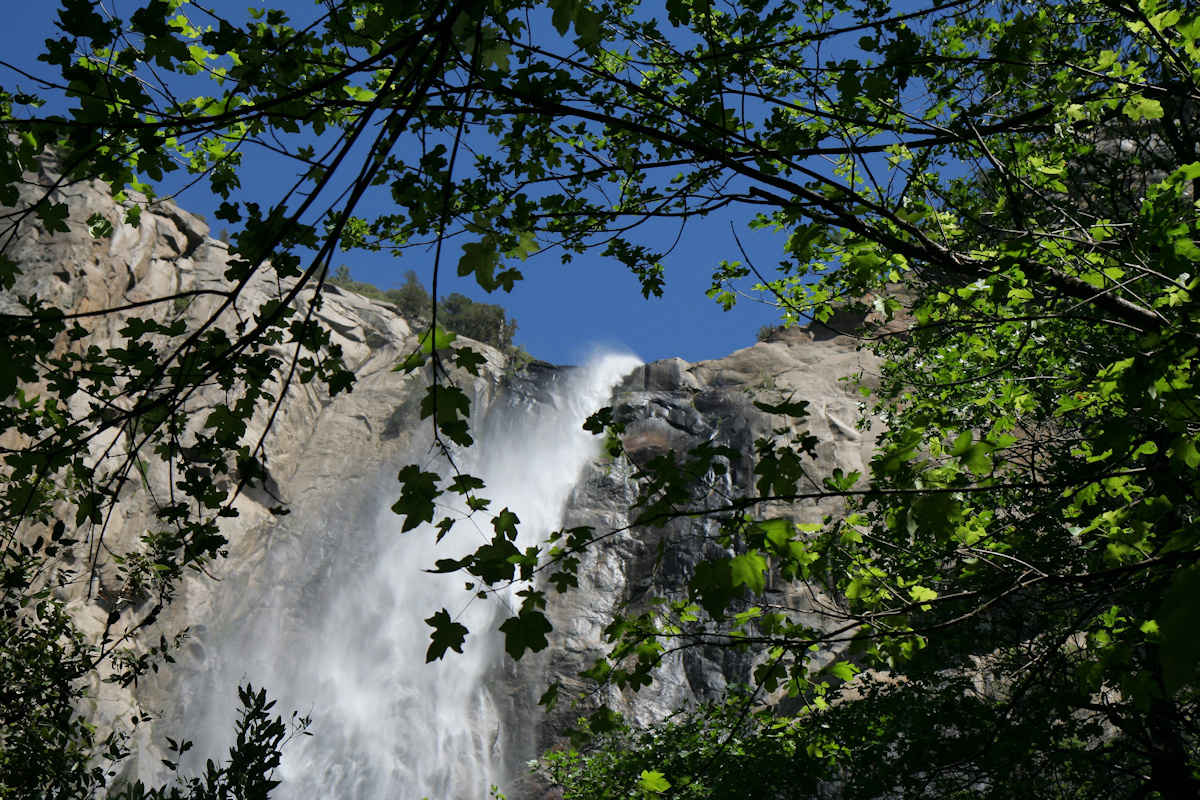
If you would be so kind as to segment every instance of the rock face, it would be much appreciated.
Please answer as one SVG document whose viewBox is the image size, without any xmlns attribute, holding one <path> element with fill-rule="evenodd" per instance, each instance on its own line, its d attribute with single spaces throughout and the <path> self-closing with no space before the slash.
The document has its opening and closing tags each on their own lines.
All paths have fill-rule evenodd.
<svg viewBox="0 0 1200 800">
<path fill-rule="evenodd" d="M 327 285 L 316 313 L 356 377 L 355 391 L 331 397 L 313 384 L 290 383 L 268 432 L 268 408 L 252 417 L 244 441 L 252 442 L 265 435 L 267 481 L 242 493 L 232 502 L 238 516 L 220 520 L 230 557 L 213 563 L 207 574 L 187 572 L 174 600 L 131 643 L 134 655 L 186 628 L 198 633 L 223 612 L 237 593 L 229 591 L 230 583 L 265 582 L 303 572 L 307 563 L 319 563 L 323 552 L 337 549 L 342 532 L 362 525 L 381 473 L 427 447 L 430 433 L 416 421 L 424 381 L 391 370 L 416 344 L 416 338 L 395 308 Z M 117 204 L 105 186 L 63 182 L 49 156 L 21 189 L 22 202 L 30 205 L 49 191 L 49 200 L 68 204 L 70 231 L 51 234 L 32 220 L 23 221 L 4 251 L 22 270 L 12 291 L 0 292 L 0 313 L 23 315 L 22 299 L 37 296 L 71 315 L 116 310 L 79 318 L 90 334 L 78 346 L 106 349 L 126 346 L 121 330 L 133 314 L 161 320 L 183 319 L 191 328 L 217 311 L 230 284 L 224 276 L 230 260 L 226 244 L 209 237 L 206 222 L 165 200 L 147 207 L 137 228 L 122 222 L 129 204 Z M 155 499 L 170 495 L 175 477 L 161 461 L 146 458 L 144 481 L 128 483 L 103 525 L 79 531 L 82 550 L 59 566 L 79 572 L 68 599 L 80 630 L 97 642 L 105 635 L 116 641 L 151 613 L 143 598 L 126 598 L 119 571 L 106 553 L 138 551 L 142 535 L 154 525 Z M 106 669 L 89 690 L 93 718 L 102 730 L 130 717 L 139 700 L 149 709 L 165 708 L 166 673 L 138 683 L 138 695 L 99 680 L 109 675 Z M 502 377 L 504 358 L 491 347 L 475 344 L 487 360 L 477 377 L 455 373 L 478 416 L 487 408 Z M 281 291 L 266 275 L 254 275 L 216 322 L 230 329 Z M 87 457 L 99 465 L 129 444 L 121 435 L 94 439 Z M 186 410 L 197 425 L 223 394 L 215 387 L 191 399 Z M 111 238 L 94 238 L 82 221 L 95 214 L 113 224 Z M 71 413 L 85 418 L 89 399 L 80 392 L 71 399 Z M 187 651 L 202 659 L 204 639 L 192 636 Z M 23 442 L 10 430 L 1 444 L 18 449 Z M 173 296 L 194 290 L 214 291 L 180 302 Z M 296 305 L 307 307 L 313 300 L 312 289 L 299 294 Z M 136 736 L 148 745 L 155 737 L 142 725 Z M 276 517 L 269 509 L 283 505 L 291 513 Z M 306 580 L 321 580 L 318 569 Z"/>
<path fill-rule="evenodd" d="M 551 647 L 518 663 L 500 661 L 489 679 L 488 718 L 478 724 L 498 740 L 488 746 L 508 763 L 510 771 L 554 744 L 572 711 L 565 708 L 547 717 L 536 708 L 537 695 L 554 679 L 571 688 L 578 672 L 599 653 L 601 633 L 617 608 L 682 590 L 697 559 L 714 552 L 709 529 L 697 521 L 677 520 L 660 529 L 630 528 L 629 507 L 638 490 L 631 476 L 649 458 L 711 442 L 729 446 L 742 455 L 710 490 L 719 496 L 745 496 L 754 481 L 755 441 L 779 436 L 793 423 L 759 410 L 753 402 L 808 401 L 809 415 L 803 426 L 820 440 L 816 461 L 807 467 L 816 486 L 833 470 L 864 471 L 873 436 L 858 426 L 863 413 L 851 375 L 870 385 L 874 363 L 852 337 L 828 329 L 796 328 L 721 359 L 690 364 L 674 358 L 645 365 L 623 380 L 612 399 L 615 419 L 625 423 L 624 443 L 632 461 L 596 459 L 586 467 L 565 508 L 564 527 L 588 525 L 606 537 L 587 554 L 579 589 L 553 599 L 549 612 L 557 630 Z M 417 417 L 423 379 L 390 370 L 417 343 L 407 323 L 393 307 L 327 285 L 318 312 L 357 378 L 353 392 L 332 397 L 311 385 L 290 385 L 269 431 L 265 414 L 255 417 L 247 438 L 266 435 L 268 482 L 236 499 L 237 517 L 221 521 L 230 556 L 203 574 L 188 575 L 176 600 L 140 640 L 146 642 L 188 627 L 193 634 L 176 667 L 139 683 L 136 695 L 109 686 L 95 687 L 96 714 L 101 725 L 128 717 L 135 700 L 152 709 L 189 708 L 188 671 L 218 673 L 214 635 L 250 639 L 279 635 L 261 629 L 284 618 L 263 609 L 286 611 L 290 620 L 313 613 L 335 584 L 355 579 L 367 566 L 344 557 L 352 537 L 377 528 L 398 467 L 427 458 L 431 433 Z M 137 229 L 121 223 L 122 209 L 102 187 L 68 184 L 55 190 L 55 199 L 71 205 L 73 221 L 97 213 L 115 223 L 110 239 L 93 239 L 82 225 L 52 236 L 30 223 L 7 252 L 24 272 L 12 293 L 0 294 L 0 312 L 19 313 L 15 298 L 36 293 L 69 313 L 97 311 L 164 298 L 195 288 L 224 289 L 228 252 L 200 219 L 167 202 L 151 206 Z M 754 658 L 699 647 L 668 659 L 655 686 L 631 697 L 608 697 L 639 724 L 650 724 L 681 706 L 716 697 L 727 684 L 746 680 Z M 556 386 L 570 370 L 537 363 L 513 375 L 498 352 L 476 344 L 488 359 L 479 376 L 453 375 L 472 400 L 473 426 L 520 425 L 522 413 L 556 401 Z M 132 489 L 123 497 L 106 535 L 114 546 L 134 547 L 152 515 L 152 492 L 171 480 L 162 464 L 152 466 L 144 489 Z M 85 632 L 98 637 L 110 616 L 112 569 L 102 561 L 89 583 L 81 584 L 71 602 Z M 125 311 L 90 318 L 89 345 L 118 346 Z M 222 319 L 226 325 L 257 307 L 276 290 L 265 280 L 254 279 Z M 213 295 L 182 306 L 169 299 L 157 303 L 159 313 L 199 320 L 210 314 L 221 298 Z M 829 502 L 758 510 L 814 523 L 839 509 Z M 803 587 L 772 587 L 793 606 L 817 601 Z M 157 763 L 153 734 L 142 727 L 143 764 Z M 48 160 L 34 183 L 47 187 L 58 178 Z M 196 399 L 193 411 L 198 416 L 211 397 Z M 282 502 L 290 513 L 280 517 L 268 511 Z M 30 201 L 44 189 L 31 185 L 24 194 Z M 297 301 L 312 302 L 311 289 Z"/>
<path fill-rule="evenodd" d="M 613 399 L 614 420 L 625 423 L 623 443 L 633 463 L 598 460 L 591 464 L 567 507 L 564 527 L 588 525 L 599 533 L 617 532 L 598 542 L 583 560 L 579 588 L 552 600 L 548 611 L 557 631 L 551 647 L 537 659 L 509 668 L 515 688 L 510 716 L 529 720 L 515 729 L 527 734 L 517 745 L 523 758 L 533 758 L 557 744 L 558 732 L 578 716 L 580 710 L 563 707 L 548 716 L 536 707 L 535 691 L 558 679 L 566 692 L 583 686 L 575 676 L 599 655 L 602 632 L 618 609 L 638 611 L 652 597 L 681 597 L 697 560 L 724 552 L 713 543 L 713 523 L 694 520 L 672 520 L 662 529 L 631 526 L 630 508 L 638 491 L 632 477 L 637 465 L 672 450 L 680 456 L 704 442 L 728 446 L 742 455 L 708 487 L 715 500 L 746 496 L 754 483 L 755 441 L 778 438 L 800 428 L 818 437 L 817 459 L 805 468 L 815 488 L 834 470 L 866 472 L 874 436 L 858 426 L 864 415 L 857 386 L 873 384 L 876 364 L 870 355 L 859 350 L 855 338 L 832 329 L 793 328 L 721 359 L 690 364 L 674 358 L 641 366 L 618 387 Z M 728 684 L 748 683 L 755 655 L 739 655 L 726 648 L 695 647 L 667 658 L 652 687 L 624 696 L 611 692 L 603 699 L 637 725 L 650 725 L 678 709 L 718 698 Z M 820 523 L 826 515 L 839 513 L 840 504 L 827 500 L 801 505 L 756 509 L 764 515 L 789 517 L 798 523 Z M 813 588 L 780 584 L 768 587 L 783 605 L 801 609 L 829 600 L 815 595 Z M 801 422 L 761 412 L 754 402 L 775 403 L 808 401 L 809 416 Z"/>
</svg>

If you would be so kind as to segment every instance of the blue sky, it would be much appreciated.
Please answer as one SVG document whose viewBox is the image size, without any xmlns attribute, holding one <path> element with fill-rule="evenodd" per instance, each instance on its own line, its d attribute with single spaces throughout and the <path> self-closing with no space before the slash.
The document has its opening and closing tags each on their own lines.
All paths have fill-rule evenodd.
<svg viewBox="0 0 1200 800">
<path fill-rule="evenodd" d="M 520 325 L 516 338 L 533 356 L 555 363 L 579 363 L 598 344 L 631 351 L 647 361 L 678 356 L 690 361 L 719 357 L 754 343 L 758 328 L 778 321 L 778 309 L 745 299 L 727 313 L 705 295 L 713 270 L 721 260 L 743 260 L 730 228 L 731 221 L 738 226 L 738 236 L 756 265 L 768 269 L 780 259 L 785 236 L 744 228 L 748 213 L 731 211 L 691 221 L 680 235 L 678 226 L 664 226 L 642 242 L 665 248 L 679 235 L 679 243 L 664 260 L 666 284 L 663 298 L 643 299 L 637 279 L 619 264 L 593 253 L 577 256 L 571 264 L 562 265 L 556 253 L 533 257 L 519 266 L 525 277 L 510 293 L 485 294 L 471 279 L 460 279 L 453 273 L 457 254 L 447 259 L 440 271 L 439 291 L 459 291 L 478 300 L 503 304 Z M 45 38 L 57 34 L 53 24 L 58 3 L 1 0 L 10 20 L 0 37 L 4 61 L 34 74 L 53 75 L 44 64 L 35 61 Z M 389 254 L 353 251 L 339 254 L 339 261 L 348 265 L 354 278 L 387 288 L 402 281 L 405 270 L 414 270 L 429 286 L 433 254 L 410 251 L 398 259 Z M 266 204 L 282 195 L 293 177 L 268 160 L 248 152 L 242 176 L 245 199 Z M 183 192 L 177 199 L 183 207 L 208 217 L 215 236 L 223 224 L 212 215 L 220 201 L 199 185 Z M 0 84 L 7 89 L 37 89 L 27 80 L 0 66 Z M 310 0 L 277 0 L 269 5 L 286 7 L 301 16 L 314 7 Z M 364 211 L 387 212 L 386 201 L 374 200 Z M 131 3 L 118 1 L 118 10 L 127 17 Z M 240 3 L 222 2 L 221 6 L 263 5 L 246 0 Z M 458 254 L 457 244 L 447 251 Z"/>
</svg>

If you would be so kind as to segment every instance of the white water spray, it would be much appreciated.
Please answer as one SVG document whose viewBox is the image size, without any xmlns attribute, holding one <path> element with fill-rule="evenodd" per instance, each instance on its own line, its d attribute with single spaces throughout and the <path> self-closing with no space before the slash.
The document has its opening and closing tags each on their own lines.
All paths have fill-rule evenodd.
<svg viewBox="0 0 1200 800">
<path fill-rule="evenodd" d="M 291 608 L 260 612 L 251 635 L 243 631 L 237 654 L 221 653 L 221 668 L 210 676 L 206 693 L 232 691 L 231 682 L 250 680 L 280 700 L 277 708 L 297 708 L 312 715 L 314 736 L 293 741 L 285 751 L 277 797 L 349 800 L 482 800 L 499 780 L 505 738 L 484 683 L 499 651 L 493 631 L 504 608 L 494 600 L 472 601 L 459 576 L 423 573 L 439 558 L 458 557 L 491 536 L 490 523 L 464 520 L 437 546 L 429 526 L 400 535 L 400 520 L 385 509 L 371 534 L 347 538 L 346 546 L 360 549 L 357 553 L 337 552 L 343 578 L 315 612 Z M 561 524 L 565 505 L 587 462 L 596 455 L 599 442 L 580 427 L 587 417 L 608 401 L 617 382 L 641 362 L 629 355 L 602 355 L 570 374 L 549 404 L 513 424 L 488 426 L 459 467 L 485 481 L 492 514 L 507 507 L 520 518 L 519 549 L 538 542 Z M 444 606 L 472 631 L 463 654 L 450 653 L 440 662 L 425 664 L 430 629 L 423 621 Z M 209 726 L 232 724 L 209 713 Z"/>
</svg>

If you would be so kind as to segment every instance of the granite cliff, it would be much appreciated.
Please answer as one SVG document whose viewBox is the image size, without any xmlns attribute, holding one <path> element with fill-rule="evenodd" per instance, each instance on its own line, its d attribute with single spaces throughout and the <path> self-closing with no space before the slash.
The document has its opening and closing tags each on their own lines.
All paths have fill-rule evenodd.
<svg viewBox="0 0 1200 800">
<path fill-rule="evenodd" d="M 173 664 L 127 689 L 97 682 L 90 693 L 98 725 L 120 725 L 141 705 L 188 729 L 230 713 L 233 686 L 224 707 L 206 694 L 243 668 L 228 653 L 254 645 L 279 651 L 341 586 L 358 580 L 374 564 L 352 543 L 385 527 L 397 468 L 429 457 L 430 432 L 417 415 L 424 378 L 391 370 L 418 342 L 408 322 L 392 306 L 326 285 L 316 313 L 356 377 L 353 391 L 332 397 L 312 384 L 288 384 L 273 421 L 263 412 L 253 419 L 246 438 L 265 437 L 265 476 L 234 500 L 238 516 L 220 520 L 229 556 L 186 576 L 174 601 L 147 623 L 146 599 L 126 593 L 108 553 L 135 549 L 172 477 L 162 463 L 148 463 L 142 482 L 128 484 L 104 525 L 73 558 L 82 578 L 71 589 L 70 604 L 85 633 L 96 638 L 139 627 L 131 647 L 139 652 L 185 628 L 191 632 Z M 526 762 L 554 743 L 574 712 L 565 707 L 547 717 L 536 706 L 537 695 L 551 679 L 577 687 L 576 674 L 600 652 L 602 631 L 617 608 L 681 591 L 696 560 L 717 547 L 702 524 L 684 519 L 652 531 L 629 526 L 636 466 L 650 457 L 712 441 L 740 452 L 716 489 L 726 496 L 744 495 L 753 481 L 754 442 L 782 434 L 780 418 L 758 410 L 753 401 L 809 401 L 808 430 L 820 440 L 810 477 L 817 482 L 834 470 L 864 470 L 872 441 L 851 375 L 869 385 L 874 363 L 847 334 L 857 321 L 845 318 L 831 327 L 793 328 L 723 358 L 691 364 L 675 358 L 638 367 L 618 384 L 610 400 L 615 418 L 625 424 L 624 444 L 631 460 L 591 459 L 567 497 L 562 526 L 588 525 L 608 535 L 587 553 L 579 589 L 553 599 L 549 612 L 556 629 L 550 648 L 517 662 L 490 659 L 473 723 L 481 731 L 478 746 L 499 764 L 489 775 L 508 782 Z M 6 251 L 23 272 L 12 292 L 0 293 L 0 312 L 19 314 L 18 298 L 36 294 L 71 315 L 125 309 L 86 317 L 86 345 L 121 346 L 123 321 L 137 307 L 172 319 L 205 320 L 221 297 L 172 298 L 196 288 L 223 289 L 229 254 L 203 221 L 166 200 L 149 206 L 137 228 L 122 223 L 122 206 L 101 186 L 65 183 L 54 190 L 54 198 L 84 212 L 113 221 L 112 236 L 95 239 L 84 225 L 72 221 L 70 232 L 53 234 L 28 221 Z M 514 371 L 496 350 L 476 344 L 487 360 L 476 377 L 458 369 L 451 377 L 471 398 L 473 428 L 520 431 L 530 418 L 561 401 L 561 386 L 578 370 L 538 363 Z M 638 724 L 649 724 L 681 706 L 717 696 L 727 684 L 746 680 L 755 656 L 697 647 L 667 659 L 654 686 L 636 695 L 607 697 Z M 265 278 L 254 278 L 218 323 L 232 326 L 280 289 Z M 144 773 L 154 778 L 160 729 L 143 725 L 136 730 Z M 829 602 L 806 588 L 780 584 L 772 590 L 796 607 Z M 60 178 L 49 158 L 22 196 L 27 202 Z M 827 503 L 781 510 L 801 522 L 817 522 L 839 508 Z M 113 450 L 112 438 L 95 440 L 91 457 L 102 462 Z M 190 411 L 199 419 L 216 391 L 194 397 Z M 546 789 L 534 782 L 517 787 L 530 796 Z M 296 297 L 301 305 L 314 299 L 309 288 Z M 301 708 L 319 719 L 321 708 Z M 7 433 L 7 446 L 21 445 Z"/>
</svg>

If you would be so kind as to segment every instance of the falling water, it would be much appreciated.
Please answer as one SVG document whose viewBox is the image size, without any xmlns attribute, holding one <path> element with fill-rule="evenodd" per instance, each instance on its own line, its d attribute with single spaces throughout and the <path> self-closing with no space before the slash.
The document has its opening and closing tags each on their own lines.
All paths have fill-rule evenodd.
<svg viewBox="0 0 1200 800">
<path fill-rule="evenodd" d="M 373 531 L 345 539 L 352 553 L 336 548 L 330 557 L 340 562 L 342 578 L 322 597 L 320 609 L 301 610 L 292 603 L 267 603 L 230 638 L 236 645 L 211 645 L 221 668 L 209 670 L 204 688 L 184 688 L 190 721 L 202 714 L 205 728 L 229 729 L 231 719 L 216 710 L 215 692 L 229 693 L 232 684 L 248 681 L 266 687 L 282 708 L 298 708 L 311 715 L 313 736 L 295 740 L 285 749 L 279 798 L 482 800 L 501 777 L 504 733 L 484 683 L 500 652 L 493 632 L 505 603 L 471 598 L 460 576 L 424 573 L 439 558 L 458 557 L 491 536 L 488 520 L 465 519 L 436 547 L 430 526 L 400 535 L 400 520 L 383 506 Z M 633 356 L 598 355 L 583 369 L 571 371 L 550 402 L 529 409 L 523 418 L 483 426 L 476 445 L 458 459 L 460 469 L 484 479 L 492 513 L 507 507 L 521 519 L 518 547 L 525 548 L 561 525 L 564 507 L 587 462 L 596 455 L 597 441 L 580 427 L 587 416 L 609 401 L 614 385 L 639 363 Z M 444 606 L 472 631 L 463 654 L 450 653 L 440 662 L 425 664 L 430 629 L 423 621 Z M 383 494 L 395 495 L 393 484 Z"/>
</svg>

